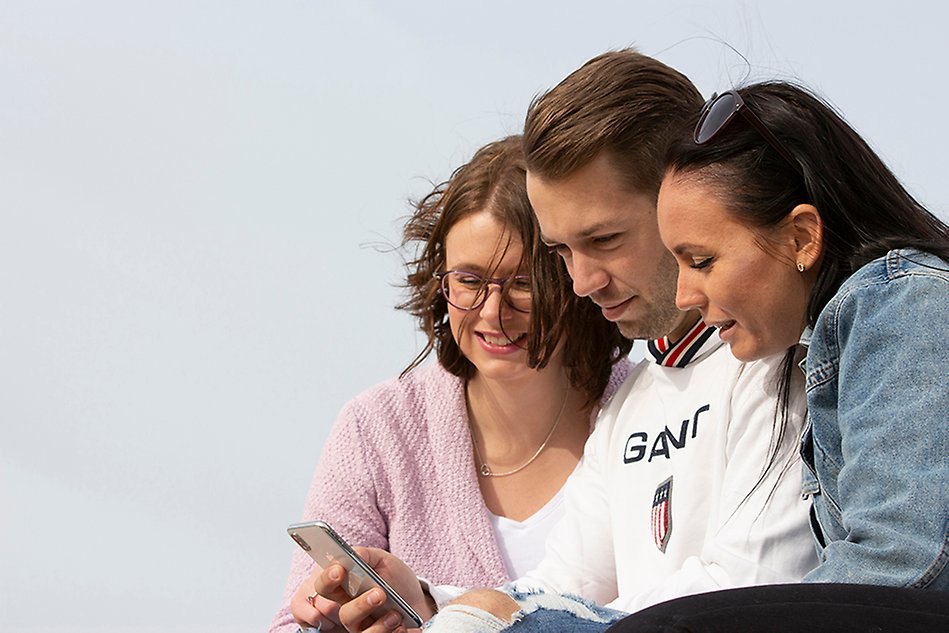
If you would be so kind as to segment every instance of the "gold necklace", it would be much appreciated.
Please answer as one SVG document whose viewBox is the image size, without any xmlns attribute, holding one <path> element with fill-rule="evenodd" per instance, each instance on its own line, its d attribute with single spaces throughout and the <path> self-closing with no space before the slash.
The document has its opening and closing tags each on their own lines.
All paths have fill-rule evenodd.
<svg viewBox="0 0 949 633">
<path fill-rule="evenodd" d="M 481 464 L 478 470 L 480 475 L 486 477 L 505 477 L 519 472 L 531 464 L 541 453 L 547 445 L 554 433 L 562 417 L 568 397 L 569 389 L 565 389 L 565 393 L 561 407 L 557 417 L 546 437 L 537 450 L 524 464 L 512 470 L 501 473 L 494 473 L 482 458 L 473 433 L 471 437 L 476 459 Z"/>
</svg>

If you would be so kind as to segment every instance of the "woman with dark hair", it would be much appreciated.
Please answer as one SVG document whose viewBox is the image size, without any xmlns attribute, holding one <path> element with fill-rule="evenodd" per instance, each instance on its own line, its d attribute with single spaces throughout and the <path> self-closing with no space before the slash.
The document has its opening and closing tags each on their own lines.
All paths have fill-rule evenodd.
<svg viewBox="0 0 949 633">
<path fill-rule="evenodd" d="M 672 147 L 657 206 L 661 237 L 679 264 L 677 303 L 680 309 L 699 309 L 706 324 L 715 325 L 737 359 L 750 360 L 785 351 L 784 402 L 801 353 L 809 418 L 801 441 L 804 495 L 812 499 L 811 523 L 820 562 L 800 584 L 750 588 L 693 596 L 657 605 L 615 624 L 614 631 L 821 630 L 869 631 L 949 630 L 949 474 L 949 228 L 910 195 L 864 140 L 824 102 L 797 86 L 771 81 L 713 97 L 702 112 L 692 138 Z"/>
<path fill-rule="evenodd" d="M 598 410 L 630 372 L 625 356 L 631 345 L 590 301 L 574 296 L 560 259 L 541 244 L 525 186 L 525 169 L 520 137 L 510 137 L 481 148 L 470 161 L 420 201 L 404 229 L 404 247 L 411 251 L 406 284 L 410 296 L 402 306 L 417 318 L 428 344 L 401 376 L 370 389 L 345 405 L 324 447 L 307 499 L 303 519 L 325 519 L 350 543 L 389 550 L 434 583 L 474 586 L 501 584 L 532 568 L 542 554 L 547 532 L 562 512 L 561 487 L 576 466 Z M 295 631 L 298 625 L 329 626 L 337 605 L 314 594 L 310 580 L 313 563 L 301 550 L 294 558 L 284 604 L 271 625 L 271 632 Z M 551 300 L 547 311 L 536 306 L 540 294 Z M 439 362 L 421 365 L 433 350 Z"/>
</svg>

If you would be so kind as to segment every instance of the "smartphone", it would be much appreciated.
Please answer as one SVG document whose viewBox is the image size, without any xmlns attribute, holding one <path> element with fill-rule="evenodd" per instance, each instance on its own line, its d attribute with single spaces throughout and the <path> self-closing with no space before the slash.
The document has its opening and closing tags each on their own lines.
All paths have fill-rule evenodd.
<svg viewBox="0 0 949 633">
<path fill-rule="evenodd" d="M 323 520 L 291 524 L 287 529 L 289 536 L 323 569 L 334 563 L 339 563 L 347 572 L 347 577 L 342 587 L 349 596 L 354 598 L 375 587 L 381 588 L 387 596 L 387 601 L 370 614 L 377 620 L 393 609 L 401 614 L 406 628 L 418 628 L 422 626 L 422 620 L 403 598 L 393 589 Z"/>
</svg>

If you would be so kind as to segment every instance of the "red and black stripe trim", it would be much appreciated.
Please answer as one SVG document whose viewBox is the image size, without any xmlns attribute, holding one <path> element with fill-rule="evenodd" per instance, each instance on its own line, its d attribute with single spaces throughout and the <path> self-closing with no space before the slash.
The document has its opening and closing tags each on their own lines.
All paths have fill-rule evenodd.
<svg viewBox="0 0 949 633">
<path fill-rule="evenodd" d="M 696 355 L 714 335 L 716 328 L 712 326 L 708 326 L 700 319 L 682 338 L 673 343 L 666 337 L 648 341 L 647 350 L 657 364 L 668 367 L 686 367 Z"/>
</svg>

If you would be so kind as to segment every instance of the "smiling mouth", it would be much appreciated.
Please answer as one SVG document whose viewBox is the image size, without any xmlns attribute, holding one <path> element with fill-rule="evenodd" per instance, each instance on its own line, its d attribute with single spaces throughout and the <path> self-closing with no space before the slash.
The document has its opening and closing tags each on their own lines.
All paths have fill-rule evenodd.
<svg viewBox="0 0 949 633">
<path fill-rule="evenodd" d="M 606 305 L 598 302 L 594 302 L 600 307 L 604 317 L 608 320 L 614 321 L 622 317 L 630 303 L 635 297 L 634 296 L 612 305 Z"/>
<path fill-rule="evenodd" d="M 521 343 L 526 341 L 527 335 L 526 333 L 520 335 L 512 339 L 504 335 L 498 336 L 485 333 L 476 333 L 480 338 L 492 346 L 505 347 L 513 345 L 520 346 Z"/>
<path fill-rule="evenodd" d="M 632 298 L 629 298 L 613 305 L 600 305 L 601 308 L 609 310 L 613 310 L 623 306 L 627 304 Z"/>
<path fill-rule="evenodd" d="M 718 329 L 720 333 L 727 331 L 736 325 L 736 321 L 732 320 L 727 321 L 714 324 L 714 326 Z"/>
</svg>

